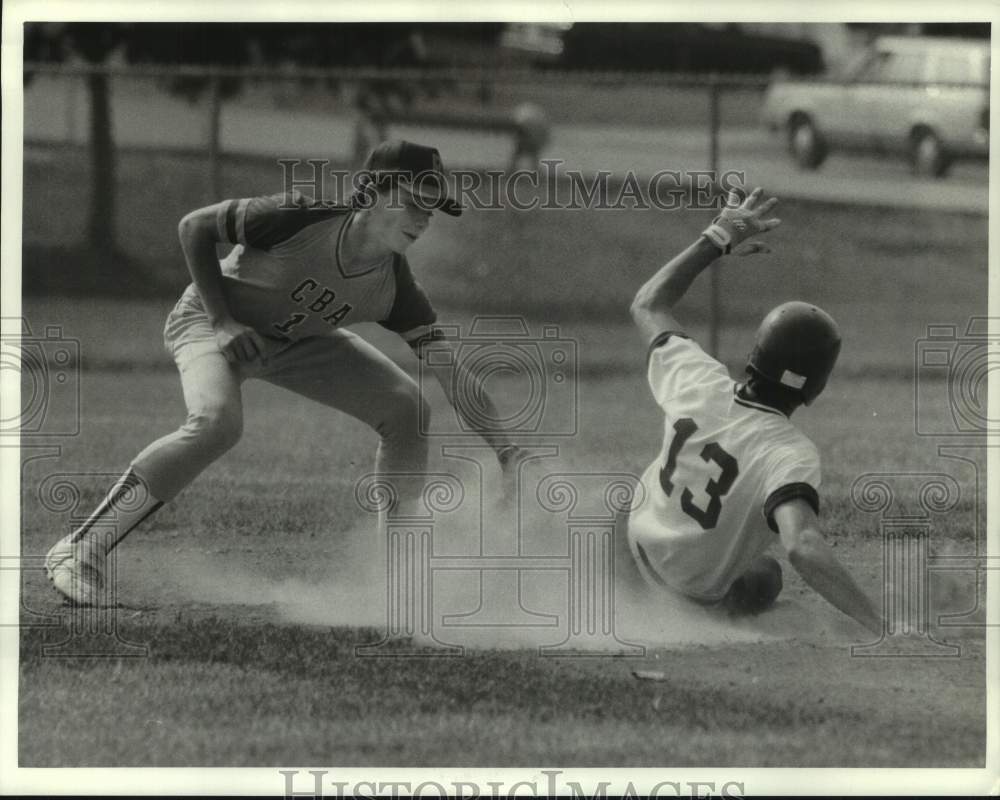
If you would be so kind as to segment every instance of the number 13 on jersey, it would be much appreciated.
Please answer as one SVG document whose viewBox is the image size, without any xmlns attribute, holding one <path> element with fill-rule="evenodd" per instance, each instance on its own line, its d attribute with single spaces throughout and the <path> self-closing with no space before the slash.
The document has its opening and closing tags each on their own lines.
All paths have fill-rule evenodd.
<svg viewBox="0 0 1000 800">
<path fill-rule="evenodd" d="M 699 507 L 694 501 L 694 496 L 689 488 L 684 487 L 680 495 L 680 508 L 706 531 L 715 527 L 722 509 L 722 499 L 731 488 L 739 473 L 738 461 L 715 441 L 705 443 L 699 455 L 704 462 L 715 464 L 722 470 L 718 477 L 709 479 L 703 490 L 710 499 L 706 508 Z M 667 497 L 672 497 L 676 488 L 673 479 L 679 453 L 687 441 L 699 429 L 694 420 L 686 417 L 678 419 L 673 426 L 675 433 L 668 450 L 666 463 L 659 472 L 659 482 Z"/>
</svg>

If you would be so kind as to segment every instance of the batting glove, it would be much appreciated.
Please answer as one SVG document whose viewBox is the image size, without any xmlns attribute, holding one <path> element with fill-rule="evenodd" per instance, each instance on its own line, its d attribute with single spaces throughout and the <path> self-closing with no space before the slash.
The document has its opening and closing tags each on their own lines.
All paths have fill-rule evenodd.
<svg viewBox="0 0 1000 800">
<path fill-rule="evenodd" d="M 753 190 L 741 204 L 736 191 L 731 191 L 727 206 L 701 234 L 720 249 L 723 254 L 729 254 L 739 245 L 754 235 L 771 230 L 781 224 L 778 218 L 764 218 L 777 204 L 777 198 L 771 198 L 757 206 L 763 190 L 758 187 Z M 748 247 L 739 254 L 744 255 L 759 252 L 770 252 L 766 246 L 759 242 L 750 242 Z"/>
</svg>

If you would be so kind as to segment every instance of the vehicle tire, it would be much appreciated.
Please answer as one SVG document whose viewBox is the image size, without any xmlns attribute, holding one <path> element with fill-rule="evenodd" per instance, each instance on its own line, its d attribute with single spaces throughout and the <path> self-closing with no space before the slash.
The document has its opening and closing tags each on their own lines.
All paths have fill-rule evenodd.
<svg viewBox="0 0 1000 800">
<path fill-rule="evenodd" d="M 951 167 L 951 161 L 941 141 L 934 132 L 926 128 L 915 130 L 911 136 L 910 154 L 910 161 L 914 174 L 918 176 L 940 178 L 945 176 Z"/>
<path fill-rule="evenodd" d="M 823 138 L 810 119 L 802 114 L 792 118 L 789 124 L 788 133 L 788 141 L 790 153 L 800 168 L 804 169 L 813 170 L 819 167 L 827 157 L 828 149 Z"/>
</svg>

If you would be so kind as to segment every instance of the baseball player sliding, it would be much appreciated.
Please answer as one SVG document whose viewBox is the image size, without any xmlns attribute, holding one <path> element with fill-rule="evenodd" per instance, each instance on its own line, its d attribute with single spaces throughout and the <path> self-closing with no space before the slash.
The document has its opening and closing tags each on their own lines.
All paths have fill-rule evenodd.
<svg viewBox="0 0 1000 800">
<path fill-rule="evenodd" d="M 829 602 L 877 635 L 883 631 L 881 615 L 836 558 L 820 532 L 819 511 L 820 457 L 814 444 L 788 421 L 798 406 L 810 404 L 822 391 L 838 357 L 842 340 L 835 321 L 821 309 L 803 302 L 789 302 L 775 308 L 763 320 L 747 364 L 744 384 L 733 383 L 724 366 L 706 353 L 684 332 L 672 310 L 704 268 L 753 235 L 774 229 L 780 221 L 769 216 L 778 200 L 759 202 L 763 193 L 758 187 L 741 203 L 734 192 L 726 208 L 696 242 L 670 261 L 640 288 L 631 306 L 632 316 L 648 347 L 648 383 L 666 418 L 662 451 L 642 476 L 646 501 L 629 516 L 622 516 L 619 542 L 626 543 L 645 582 L 680 594 L 700 604 L 724 607 L 734 612 L 757 613 L 771 606 L 783 586 L 778 562 L 763 553 L 777 535 L 802 579 Z M 768 249 L 760 242 L 746 242 L 748 253 Z"/>
<path fill-rule="evenodd" d="M 207 467 L 237 443 L 242 433 L 241 384 L 250 377 L 265 380 L 362 420 L 380 435 L 375 472 L 395 477 L 398 503 L 410 502 L 421 491 L 429 448 L 417 422 L 427 406 L 415 381 L 386 356 L 344 326 L 374 321 L 399 334 L 420 358 L 428 348 L 451 347 L 431 328 L 437 317 L 428 298 L 412 274 L 404 253 L 427 230 L 434 209 L 458 217 L 462 208 L 448 195 L 438 150 L 400 140 L 377 145 L 366 163 L 366 183 L 348 205 L 334 207 L 293 194 L 229 200 L 188 213 L 179 224 L 179 237 L 193 281 L 166 320 L 165 342 L 179 370 L 188 417 L 182 427 L 144 448 L 85 524 L 57 543 L 46 556 L 46 571 L 54 587 L 69 600 L 84 605 L 101 602 L 106 555 L 134 528 L 175 497 Z M 484 392 L 485 411 L 466 421 L 494 448 L 503 467 L 513 467 L 522 454 L 500 430 L 483 430 L 484 417 L 499 418 Z M 448 367 L 438 378 L 450 400 L 453 385 L 467 385 L 480 392 L 474 375 L 455 382 Z M 215 251 L 218 243 L 236 245 L 220 265 Z M 454 364 L 463 369 L 459 358 L 435 360 Z M 462 415 L 464 403 L 454 403 Z"/>
</svg>

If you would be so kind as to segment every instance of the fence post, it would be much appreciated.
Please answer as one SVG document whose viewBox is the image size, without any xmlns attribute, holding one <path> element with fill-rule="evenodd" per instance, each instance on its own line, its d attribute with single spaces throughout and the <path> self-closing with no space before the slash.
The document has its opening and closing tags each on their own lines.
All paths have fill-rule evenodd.
<svg viewBox="0 0 1000 800">
<path fill-rule="evenodd" d="M 709 352 L 714 358 L 719 358 L 719 344 L 721 321 L 721 298 L 719 262 L 715 260 L 710 268 L 710 309 L 709 332 Z M 718 81 L 713 75 L 709 83 L 709 167 L 713 182 L 718 183 L 718 159 L 719 107 L 720 86 Z"/>
<path fill-rule="evenodd" d="M 83 137 L 79 129 L 79 99 L 81 83 L 77 76 L 65 76 L 66 96 L 65 117 L 66 123 L 67 141 L 72 145 L 82 144 Z"/>
<path fill-rule="evenodd" d="M 218 202 L 222 197 L 222 187 L 220 157 L 221 82 L 221 76 L 213 75 L 210 80 L 208 119 L 208 136 L 207 149 L 210 203 Z"/>
</svg>

